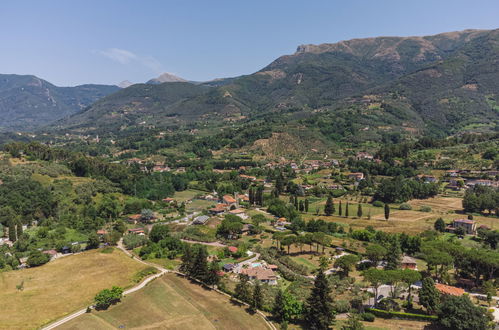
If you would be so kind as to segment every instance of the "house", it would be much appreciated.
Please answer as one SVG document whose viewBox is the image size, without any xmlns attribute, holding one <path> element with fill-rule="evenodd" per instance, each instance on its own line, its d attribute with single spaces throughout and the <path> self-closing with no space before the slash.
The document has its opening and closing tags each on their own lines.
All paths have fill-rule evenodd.
<svg viewBox="0 0 499 330">
<path fill-rule="evenodd" d="M 172 198 L 168 197 L 163 199 L 162 200 L 162 201 L 170 204 L 176 201 Z"/>
<path fill-rule="evenodd" d="M 233 209 L 235 210 L 230 210 L 229 213 L 237 216 L 244 220 L 248 218 L 248 215 L 246 214 L 244 209 Z"/>
<path fill-rule="evenodd" d="M 209 211 L 211 214 L 215 215 L 220 214 L 226 211 L 228 205 L 224 204 L 217 204 L 214 208 L 210 208 Z"/>
<path fill-rule="evenodd" d="M 402 269 L 406 269 L 417 270 L 417 264 L 415 259 L 408 256 L 404 256 L 401 261 L 401 267 Z"/>
<path fill-rule="evenodd" d="M 224 264 L 222 268 L 225 272 L 229 272 L 233 271 L 236 266 L 233 264 Z"/>
<path fill-rule="evenodd" d="M 420 174 L 416 176 L 418 179 L 423 181 L 425 183 L 435 183 L 439 180 L 435 177 L 430 175 Z"/>
<path fill-rule="evenodd" d="M 139 222 L 142 218 L 141 214 L 136 214 L 128 216 L 127 221 L 132 224 L 135 224 Z"/>
<path fill-rule="evenodd" d="M 240 174 L 239 177 L 243 179 L 247 179 L 251 181 L 255 181 L 256 179 L 256 177 L 243 174 Z"/>
<path fill-rule="evenodd" d="M 458 177 L 459 175 L 459 171 L 457 170 L 448 170 L 446 171 L 446 175 L 448 175 L 450 177 Z"/>
<path fill-rule="evenodd" d="M 493 186 L 494 184 L 495 183 L 491 180 L 482 179 L 479 179 L 475 180 L 468 180 L 466 184 L 469 187 L 474 187 L 475 185 L 488 186 Z"/>
<path fill-rule="evenodd" d="M 246 195 L 240 194 L 236 196 L 238 197 L 237 198 L 241 201 L 245 202 L 249 202 L 250 201 L 248 196 Z"/>
<path fill-rule="evenodd" d="M 446 227 L 449 232 L 454 232 L 458 228 L 463 228 L 465 233 L 465 234 L 472 235 L 476 235 L 477 225 L 475 221 L 474 220 L 466 219 L 456 219 L 455 221 L 454 219 L 452 225 Z"/>
<path fill-rule="evenodd" d="M 145 234 L 144 229 L 142 228 L 134 228 L 132 229 L 128 229 L 128 233 L 130 234 L 134 234 L 144 236 Z"/>
<path fill-rule="evenodd" d="M 358 152 L 356 155 L 356 159 L 359 160 L 373 160 L 374 156 L 366 152 Z"/>
<path fill-rule="evenodd" d="M 241 231 L 243 232 L 241 233 L 249 233 L 253 227 L 253 225 L 251 224 L 244 224 Z"/>
<path fill-rule="evenodd" d="M 364 178 L 364 173 L 360 172 L 352 172 L 354 173 L 349 173 L 348 175 L 348 179 L 353 179 L 357 181 L 363 180 Z"/>
<path fill-rule="evenodd" d="M 223 203 L 228 205 L 229 207 L 234 206 L 238 207 L 237 206 L 237 202 L 235 198 L 233 196 L 229 195 L 224 195 L 222 199 Z"/>
<path fill-rule="evenodd" d="M 249 276 L 250 280 L 257 280 L 261 282 L 266 283 L 270 285 L 276 285 L 277 283 L 277 276 L 274 272 L 273 270 L 259 266 L 255 267 L 246 269 L 242 269 L 241 273 Z"/>
<path fill-rule="evenodd" d="M 108 231 L 104 229 L 99 229 L 101 230 L 97 230 L 97 235 L 102 238 L 103 236 L 108 234 Z"/>
<path fill-rule="evenodd" d="M 464 289 L 459 288 L 452 286 L 446 285 L 439 283 L 435 283 L 435 287 L 442 295 L 446 295 L 461 296 L 465 293 Z"/>
<path fill-rule="evenodd" d="M 228 249 L 230 253 L 236 253 L 238 252 L 238 248 L 234 246 L 229 246 Z"/>
<path fill-rule="evenodd" d="M 201 215 L 203 216 L 199 216 L 195 217 L 192 223 L 198 225 L 203 225 L 208 221 L 210 217 L 206 215 Z"/>
</svg>

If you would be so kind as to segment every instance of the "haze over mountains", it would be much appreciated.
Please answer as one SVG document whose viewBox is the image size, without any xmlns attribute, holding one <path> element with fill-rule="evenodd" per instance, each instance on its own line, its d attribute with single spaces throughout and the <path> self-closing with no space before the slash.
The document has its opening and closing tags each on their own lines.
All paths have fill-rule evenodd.
<svg viewBox="0 0 499 330">
<path fill-rule="evenodd" d="M 143 84 L 136 84 L 100 99 L 84 111 L 56 109 L 40 117 L 47 123 L 58 115 L 65 118 L 53 124 L 52 128 L 89 133 L 124 132 L 140 125 L 162 127 L 198 126 L 225 123 L 245 125 L 260 121 L 267 122 L 271 121 L 316 128 L 326 137 L 355 135 L 367 139 L 378 139 L 387 132 L 411 134 L 433 133 L 443 135 L 468 130 L 496 130 L 499 111 L 499 30 L 466 30 L 423 37 L 384 37 L 348 40 L 332 44 L 301 45 L 294 54 L 282 56 L 258 72 L 241 77 L 217 80 L 205 83 L 192 83 L 170 74 L 164 74 Z M 23 104 L 29 109 L 37 105 L 34 101 L 16 105 L 11 111 L 20 111 L 25 114 L 1 126 L 16 127 L 29 127 L 39 120 L 35 118 L 30 121 Z M 94 101 L 105 93 L 99 90 L 92 100 Z M 47 105 L 47 97 L 36 100 Z M 5 105 L 0 105 L 0 110 L 6 111 Z"/>
</svg>

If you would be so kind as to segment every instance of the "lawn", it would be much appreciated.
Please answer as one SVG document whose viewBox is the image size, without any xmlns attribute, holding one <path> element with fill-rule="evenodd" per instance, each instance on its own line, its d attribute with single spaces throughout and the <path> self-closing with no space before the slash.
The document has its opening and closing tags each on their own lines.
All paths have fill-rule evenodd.
<svg viewBox="0 0 499 330">
<path fill-rule="evenodd" d="M 166 329 L 262 329 L 269 328 L 260 316 L 247 313 L 245 309 L 232 304 L 228 297 L 202 287 L 174 274 L 166 274 L 150 284 L 144 289 L 125 297 L 122 302 L 106 311 L 93 311 L 69 322 L 58 329 L 114 329 L 119 328 Z"/>
<path fill-rule="evenodd" d="M 207 193 L 199 190 L 189 189 L 187 190 L 175 192 L 174 197 L 174 199 L 178 201 L 179 202 L 185 202 L 185 201 L 193 199 L 196 195 L 205 194 Z"/>
<path fill-rule="evenodd" d="M 145 266 L 133 260 L 117 249 L 107 254 L 94 250 L 79 254 L 60 258 L 43 266 L 16 271 L 0 273 L 0 328 L 8 329 L 19 328 L 35 328 L 89 305 L 98 291 L 116 285 L 124 287 L 133 285 L 132 277 Z M 24 290 L 18 291 L 16 286 L 24 282 Z"/>
</svg>

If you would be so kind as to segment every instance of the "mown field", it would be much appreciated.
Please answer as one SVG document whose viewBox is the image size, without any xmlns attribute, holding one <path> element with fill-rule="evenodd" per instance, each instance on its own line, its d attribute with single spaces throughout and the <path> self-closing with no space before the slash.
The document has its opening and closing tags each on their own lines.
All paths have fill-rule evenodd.
<svg viewBox="0 0 499 330">
<path fill-rule="evenodd" d="M 102 253 L 98 250 L 93 250 L 76 255 L 63 257 L 40 267 L 0 273 L 0 329 L 32 329 L 69 314 L 90 304 L 98 291 L 115 285 L 126 287 L 133 285 L 132 278 L 139 271 L 146 267 L 128 257 L 119 250 L 115 250 L 111 253 Z M 16 287 L 23 282 L 24 289 L 19 291 Z"/>
<path fill-rule="evenodd" d="M 266 323 L 260 316 L 247 313 L 245 308 L 233 305 L 227 297 L 192 283 L 185 279 L 173 274 L 167 274 L 154 281 L 145 288 L 124 298 L 122 302 L 104 311 L 93 311 L 69 322 L 59 328 L 68 330 L 132 328 L 139 329 L 268 329 Z"/>
</svg>

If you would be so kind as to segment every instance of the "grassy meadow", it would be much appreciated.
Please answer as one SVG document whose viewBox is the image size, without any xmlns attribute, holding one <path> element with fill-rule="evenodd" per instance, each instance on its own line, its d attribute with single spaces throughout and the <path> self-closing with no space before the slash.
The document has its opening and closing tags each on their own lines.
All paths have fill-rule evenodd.
<svg viewBox="0 0 499 330">
<path fill-rule="evenodd" d="M 101 253 L 98 249 L 57 259 L 42 266 L 38 267 L 0 273 L 0 325 L 0 329 L 25 329 L 36 328 L 73 312 L 90 304 L 98 291 L 115 285 L 126 287 L 134 285 L 132 278 L 139 271 L 146 267 L 128 257 L 119 250 L 114 249 L 112 253 Z M 23 285 L 23 290 L 18 290 L 16 286 Z"/>
</svg>

